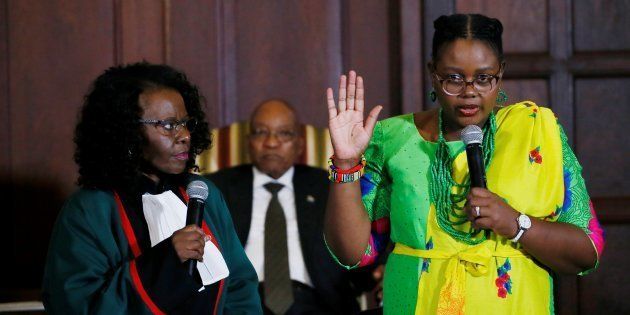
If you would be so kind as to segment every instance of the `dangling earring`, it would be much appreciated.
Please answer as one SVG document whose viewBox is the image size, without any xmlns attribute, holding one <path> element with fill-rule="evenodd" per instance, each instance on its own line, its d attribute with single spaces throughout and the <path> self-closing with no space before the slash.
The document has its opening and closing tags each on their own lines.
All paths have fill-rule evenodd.
<svg viewBox="0 0 630 315">
<path fill-rule="evenodd" d="M 497 96 L 496 101 L 496 103 L 498 107 L 504 107 L 506 102 L 508 101 L 508 96 L 506 92 L 504 90 L 500 89 Z"/>
<path fill-rule="evenodd" d="M 133 159 L 134 155 L 131 149 L 132 148 L 129 148 L 127 153 L 128 157 L 130 160 Z"/>
<path fill-rule="evenodd" d="M 435 102 L 437 98 L 437 95 L 435 91 L 433 90 L 432 89 L 429 93 L 429 97 L 432 102 Z"/>
</svg>

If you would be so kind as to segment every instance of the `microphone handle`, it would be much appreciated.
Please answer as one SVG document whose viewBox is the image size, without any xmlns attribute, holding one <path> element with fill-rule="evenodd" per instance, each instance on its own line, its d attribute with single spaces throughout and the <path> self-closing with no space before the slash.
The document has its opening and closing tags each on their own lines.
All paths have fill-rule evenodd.
<svg viewBox="0 0 630 315">
<path fill-rule="evenodd" d="M 476 143 L 466 145 L 466 150 L 471 184 L 471 188 L 474 187 L 486 188 L 486 182 L 485 169 L 483 157 L 483 150 L 480 144 Z"/>
<path fill-rule="evenodd" d="M 192 224 L 196 224 L 198 227 L 202 227 L 202 222 L 204 205 L 204 201 L 200 199 L 192 198 L 189 201 L 186 222 L 186 226 Z M 187 264 L 186 268 L 190 276 L 193 276 L 195 268 L 196 268 L 197 260 L 193 259 L 189 259 L 186 263 Z"/>
</svg>

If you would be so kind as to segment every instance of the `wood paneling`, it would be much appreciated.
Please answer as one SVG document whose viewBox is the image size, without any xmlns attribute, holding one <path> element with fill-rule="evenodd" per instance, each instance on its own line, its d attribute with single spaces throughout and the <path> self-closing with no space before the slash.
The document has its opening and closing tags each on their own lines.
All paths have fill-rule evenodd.
<svg viewBox="0 0 630 315">
<path fill-rule="evenodd" d="M 548 49 L 548 42 L 547 5 L 546 0 L 512 0 L 508 3 L 500 4 L 495 1 L 489 0 L 458 0 L 456 3 L 456 11 L 459 13 L 482 13 L 488 16 L 499 19 L 502 23 L 504 27 L 503 48 L 506 53 L 517 52 L 521 53 L 528 52 L 546 52 Z M 518 34 L 516 37 L 509 34 Z"/>
<path fill-rule="evenodd" d="M 504 79 L 502 89 L 508 94 L 508 100 L 507 104 L 511 104 L 522 101 L 527 100 L 533 101 L 540 106 L 550 107 L 549 100 L 549 90 L 547 81 L 543 79 Z"/>
<path fill-rule="evenodd" d="M 237 119 L 247 119 L 254 107 L 264 100 L 273 97 L 284 98 L 298 108 L 299 116 L 304 120 L 319 126 L 327 125 L 325 106 L 325 91 L 326 87 L 335 85 L 342 70 L 341 50 L 340 4 L 336 1 L 296 1 L 288 0 L 267 2 L 254 0 L 238 1 L 235 8 L 236 58 L 238 62 L 235 69 L 237 95 L 234 100 L 236 105 Z"/>
<path fill-rule="evenodd" d="M 15 219 L 15 211 L 5 205 L 10 204 L 12 200 L 11 193 L 14 187 L 11 183 L 11 178 L 10 123 L 9 112 L 10 114 L 8 91 L 9 80 L 8 73 L 8 44 L 7 39 L 8 33 L 8 9 L 6 0 L 0 0 L 0 199 L 5 202 L 4 211 L 3 210 L 5 224 L 0 223 L 0 237 L 3 241 L 0 249 L 6 254 L 2 256 L 9 258 L 0 259 L 0 287 L 12 287 L 13 285 L 6 270 L 13 266 L 15 253 L 14 248 L 15 241 L 12 226 Z"/>
<path fill-rule="evenodd" d="M 400 113 L 400 80 L 399 39 L 400 31 L 397 26 L 399 12 L 398 7 L 394 1 L 366 0 L 351 0 L 346 3 L 342 21 L 345 32 L 343 38 L 344 72 L 352 69 L 356 70 L 363 76 L 366 87 L 366 103 L 368 110 L 379 103 L 385 107 L 379 117 L 389 117 L 393 114 Z"/>
<path fill-rule="evenodd" d="M 8 27 L 7 18 L 7 0 L 0 0 L 0 148 L 0 162 L 0 176 L 2 176 L 9 173 L 10 167 L 10 151 L 8 150 L 10 141 L 10 132 L 8 86 L 9 82 L 8 71 L 8 44 L 6 40 L 1 40 L 7 38 Z M 5 194 L 4 190 L 1 194 Z"/>
<path fill-rule="evenodd" d="M 10 138 L 10 129 L 8 87 L 9 83 L 8 68 L 8 42 L 1 39 L 6 39 L 8 35 L 8 21 L 7 0 L 0 0 L 0 149 L 0 176 L 3 177 L 9 173 L 10 169 L 10 158 L 11 154 L 9 150 Z M 4 196 L 5 191 L 3 191 L 1 196 Z"/>
<path fill-rule="evenodd" d="M 630 164 L 627 160 L 630 156 L 630 150 L 627 144 L 630 143 L 630 134 L 627 130 L 630 125 L 630 106 L 628 106 L 630 78 L 599 78 L 595 79 L 576 79 L 576 154 L 584 168 L 583 172 L 590 194 L 595 197 L 628 196 L 630 191 Z"/>
<path fill-rule="evenodd" d="M 8 52 L 10 143 L 8 147 L 11 157 L 11 200 L 3 201 L 13 212 L 14 220 L 3 228 L 11 229 L 14 236 L 14 244 L 3 243 L 3 252 L 12 252 L 14 268 L 1 270 L 12 280 L 16 270 L 28 271 L 15 274 L 21 277 L 19 286 L 38 287 L 41 282 L 42 268 L 47 248 L 48 235 L 63 201 L 74 189 L 76 170 L 72 159 L 74 147 L 72 141 L 76 114 L 90 81 L 113 62 L 113 50 L 112 3 L 108 2 L 66 1 L 8 1 L 8 33 L 4 40 L 9 43 Z"/>
<path fill-rule="evenodd" d="M 607 240 L 604 254 L 600 261 L 600 265 L 597 271 L 587 276 L 580 277 L 578 282 L 579 290 L 579 308 L 581 314 L 630 314 L 630 300 L 628 296 L 627 284 L 630 283 L 630 273 L 627 272 L 627 268 L 630 264 L 630 245 L 627 241 L 630 237 L 630 225 L 625 224 L 623 225 L 605 225 L 604 228 L 606 232 Z"/>
<path fill-rule="evenodd" d="M 426 94 L 423 88 L 423 76 L 425 68 L 425 61 L 422 54 L 422 16 L 423 10 L 420 1 L 401 1 L 399 9 L 400 13 L 400 49 L 401 59 L 400 63 L 401 89 L 401 113 L 416 112 L 422 110 L 424 99 L 423 95 Z"/>
<path fill-rule="evenodd" d="M 549 21 L 550 51 L 550 56 L 552 61 L 550 70 L 550 100 L 554 107 L 554 111 L 564 125 L 564 129 L 568 137 L 571 145 L 574 138 L 574 128 L 573 124 L 575 115 L 574 111 L 573 75 L 568 68 L 568 64 L 573 54 L 572 43 L 571 39 L 573 20 L 570 1 L 550 1 L 546 4 L 549 8 L 548 17 Z M 575 303 L 564 303 L 568 305 L 572 305 Z"/>
<path fill-rule="evenodd" d="M 603 1 L 573 0 L 574 28 L 573 38 L 576 51 L 597 51 L 630 50 L 630 15 L 630 0 Z"/>
<path fill-rule="evenodd" d="M 115 0 L 116 33 L 117 55 L 116 63 L 124 64 L 136 62 L 144 60 L 156 63 L 165 63 L 168 46 L 165 45 L 167 32 L 167 26 L 165 19 L 168 13 L 165 9 L 168 0 L 139 0 L 131 1 Z"/>
<path fill-rule="evenodd" d="M 188 1 L 177 1 L 176 5 L 170 5 L 170 14 L 168 27 L 170 36 L 168 60 L 170 64 L 185 72 L 190 80 L 196 84 L 206 99 L 205 111 L 210 125 L 217 126 L 222 122 L 219 109 L 223 105 L 221 85 L 222 78 L 220 68 L 221 55 L 219 49 L 219 27 L 222 20 L 218 1 L 211 0 L 201 1 L 186 0 Z"/>
<path fill-rule="evenodd" d="M 596 210 L 597 215 L 601 223 L 606 224 L 630 224 L 630 211 L 628 211 L 628 205 L 630 205 L 630 196 L 626 195 L 621 197 L 594 197 L 592 201 Z"/>
</svg>

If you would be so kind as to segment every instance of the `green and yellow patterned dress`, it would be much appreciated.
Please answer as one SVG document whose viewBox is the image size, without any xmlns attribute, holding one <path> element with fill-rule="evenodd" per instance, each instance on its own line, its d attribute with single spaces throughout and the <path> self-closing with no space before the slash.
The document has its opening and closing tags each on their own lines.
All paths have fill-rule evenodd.
<svg viewBox="0 0 630 315">
<path fill-rule="evenodd" d="M 386 314 L 433 314 L 438 313 L 461 314 L 554 314 L 552 279 L 551 274 L 516 244 L 491 232 L 486 232 L 486 240 L 477 245 L 469 245 L 456 239 L 439 226 L 429 192 L 431 177 L 430 167 L 435 157 L 437 143 L 427 141 L 421 137 L 414 123 L 414 114 L 406 114 L 378 122 L 369 146 L 365 153 L 367 161 L 366 172 L 361 181 L 363 202 L 372 222 L 372 235 L 363 259 L 351 268 L 372 263 L 390 239 L 396 245 L 387 262 L 385 271 L 383 307 Z M 500 196 L 516 210 L 536 218 L 573 224 L 584 230 L 590 238 L 599 256 L 603 248 L 602 231 L 591 206 L 579 165 L 556 118 L 549 109 L 537 106 L 531 102 L 523 102 L 500 109 L 496 114 L 495 150 L 491 162 L 486 171 L 489 190 Z M 468 171 L 464 144 L 460 141 L 446 142 L 453 160 L 453 179 L 458 183 L 465 183 Z M 457 229 L 468 230 L 471 223 L 466 223 Z"/>
</svg>

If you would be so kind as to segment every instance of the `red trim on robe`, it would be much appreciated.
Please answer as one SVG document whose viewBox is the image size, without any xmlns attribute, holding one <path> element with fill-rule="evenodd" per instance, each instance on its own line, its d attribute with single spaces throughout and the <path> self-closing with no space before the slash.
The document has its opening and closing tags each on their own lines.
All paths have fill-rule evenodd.
<svg viewBox="0 0 630 315">
<path fill-rule="evenodd" d="M 136 290 L 145 304 L 153 314 L 164 314 L 152 300 L 144 288 L 138 273 L 135 258 L 139 257 L 141 253 L 136 237 L 127 215 L 123 204 L 117 192 L 114 192 L 114 196 L 116 201 L 119 215 L 121 219 L 123 230 L 134 255 L 134 260 L 131 260 L 129 270 L 134 286 Z"/>
<path fill-rule="evenodd" d="M 144 288 L 138 273 L 136 263 L 134 259 L 130 263 L 130 272 L 132 279 L 133 284 L 141 298 L 153 314 L 160 314 L 160 315 L 164 314 L 152 300 L 147 293 Z"/>
<path fill-rule="evenodd" d="M 141 252 L 140 248 L 137 242 L 134 232 L 123 205 L 120 197 L 117 192 L 114 192 L 114 197 L 117 205 L 118 211 L 121 221 L 123 230 L 126 236 L 134 257 L 140 256 Z"/>
</svg>

